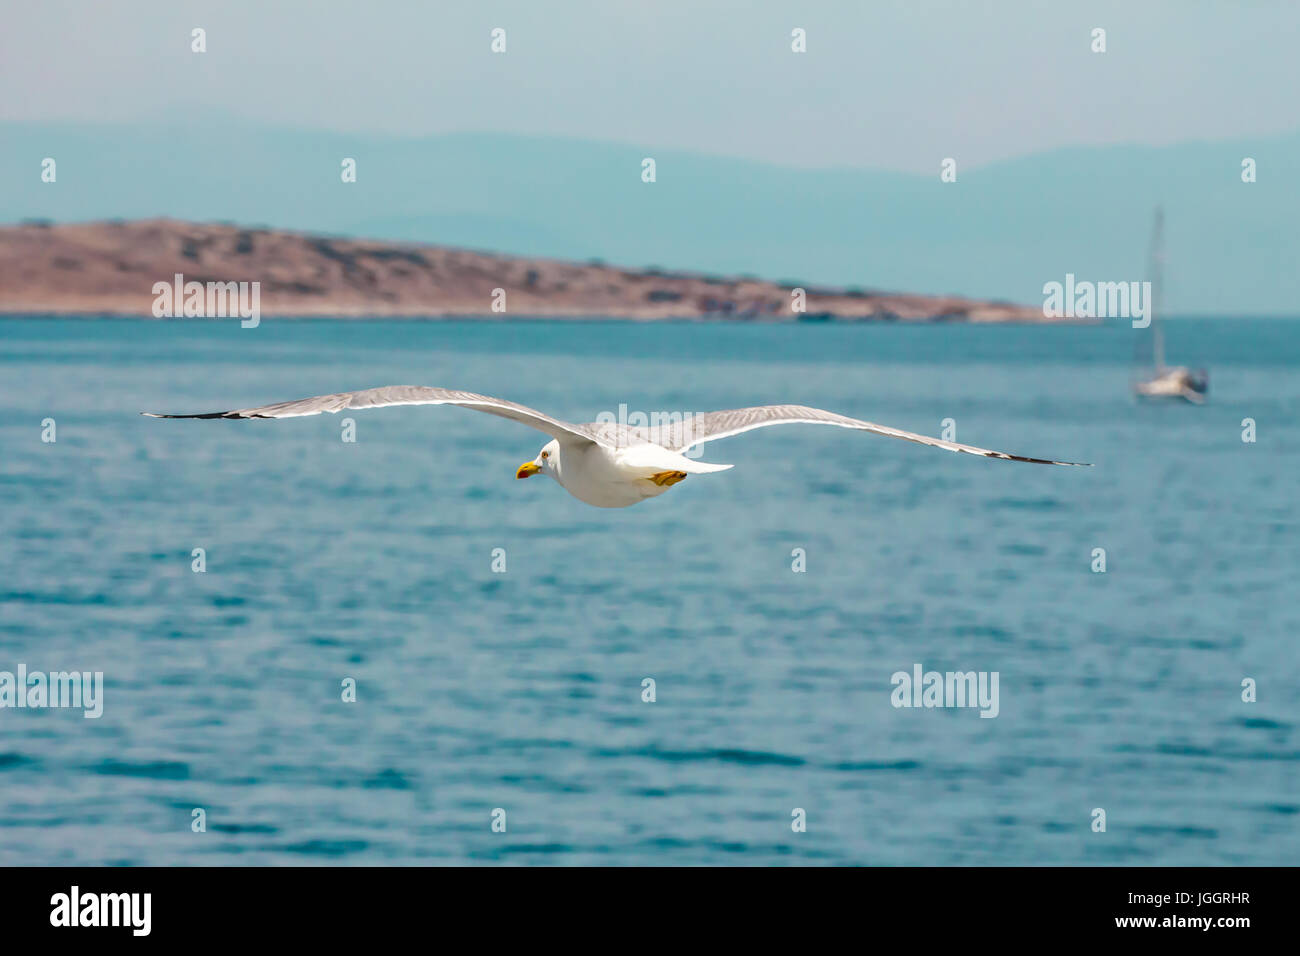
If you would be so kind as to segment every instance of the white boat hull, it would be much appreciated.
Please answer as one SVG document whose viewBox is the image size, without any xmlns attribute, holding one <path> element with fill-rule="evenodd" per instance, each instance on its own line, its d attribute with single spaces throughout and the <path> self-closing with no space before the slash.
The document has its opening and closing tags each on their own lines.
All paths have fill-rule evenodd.
<svg viewBox="0 0 1300 956">
<path fill-rule="evenodd" d="M 1204 403 L 1208 385 L 1208 376 L 1204 371 L 1198 370 L 1194 371 L 1185 367 L 1175 367 L 1159 370 L 1150 378 L 1135 383 L 1134 390 L 1139 397 L 1153 399 L 1179 399 L 1198 404 Z"/>
</svg>

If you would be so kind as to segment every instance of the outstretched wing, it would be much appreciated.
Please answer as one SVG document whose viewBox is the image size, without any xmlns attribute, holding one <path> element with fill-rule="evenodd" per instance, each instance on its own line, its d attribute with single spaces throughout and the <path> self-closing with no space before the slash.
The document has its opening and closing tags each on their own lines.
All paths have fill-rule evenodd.
<svg viewBox="0 0 1300 956">
<path fill-rule="evenodd" d="M 1042 464 L 1087 466 L 1087 464 L 1025 457 L 947 441 L 848 417 L 820 409 L 795 405 L 774 405 L 753 407 L 700 414 L 661 430 L 653 440 L 673 451 L 682 451 L 694 445 L 738 434 L 758 428 L 784 424 L 824 424 L 865 431 L 958 452 L 986 457 Z"/>
<path fill-rule="evenodd" d="M 601 443 L 598 435 L 585 427 L 556 419 L 528 407 L 502 399 L 461 391 L 421 386 L 387 386 L 377 388 L 318 396 L 263 406 L 219 412 L 195 414 L 170 414 L 143 412 L 146 416 L 158 418 L 231 419 L 268 419 L 298 417 L 350 410 L 405 405 L 454 405 L 469 408 L 522 423 L 562 441 L 580 441 Z"/>
</svg>

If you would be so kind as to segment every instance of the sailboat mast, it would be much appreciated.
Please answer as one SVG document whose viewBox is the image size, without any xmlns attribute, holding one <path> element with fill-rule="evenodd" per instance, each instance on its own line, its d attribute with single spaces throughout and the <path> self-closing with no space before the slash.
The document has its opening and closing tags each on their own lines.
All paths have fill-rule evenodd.
<svg viewBox="0 0 1300 956">
<path fill-rule="evenodd" d="M 1157 320 L 1159 308 L 1162 304 L 1163 267 L 1164 261 L 1163 234 L 1163 210 L 1161 206 L 1156 206 L 1153 230 L 1149 252 L 1149 271 L 1151 286 L 1151 295 L 1148 305 L 1151 315 L 1151 324 L 1153 335 L 1153 357 L 1157 372 L 1164 370 L 1164 347 L 1162 330 Z"/>
</svg>

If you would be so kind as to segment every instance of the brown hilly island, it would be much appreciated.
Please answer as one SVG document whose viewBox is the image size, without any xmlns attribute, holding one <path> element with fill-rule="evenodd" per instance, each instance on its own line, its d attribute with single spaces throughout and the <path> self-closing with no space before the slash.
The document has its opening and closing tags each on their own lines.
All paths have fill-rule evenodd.
<svg viewBox="0 0 1300 956">
<path fill-rule="evenodd" d="M 155 283 L 172 283 L 178 273 L 188 282 L 259 282 L 262 317 L 415 318 L 572 318 L 576 319 L 786 321 L 801 319 L 1000 322 L 1045 322 L 1041 308 L 963 298 L 806 286 L 806 311 L 793 311 L 795 282 L 773 282 L 750 277 L 708 275 L 510 256 L 431 245 L 302 234 L 289 231 L 156 219 L 66 224 L 35 222 L 0 227 L 0 314 L 154 317 Z M 496 290 L 504 290 L 505 313 L 492 310 Z"/>
</svg>

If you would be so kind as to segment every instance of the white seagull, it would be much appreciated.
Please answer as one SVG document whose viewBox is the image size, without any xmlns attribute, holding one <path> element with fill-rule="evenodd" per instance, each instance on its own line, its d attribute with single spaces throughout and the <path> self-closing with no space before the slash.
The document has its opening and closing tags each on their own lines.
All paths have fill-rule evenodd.
<svg viewBox="0 0 1300 956">
<path fill-rule="evenodd" d="M 197 414 L 141 413 L 154 418 L 231 419 L 269 419 L 299 417 L 346 410 L 406 405 L 456 405 L 520 422 L 552 437 L 535 458 L 517 467 L 516 479 L 546 473 L 573 496 L 590 505 L 607 508 L 626 507 L 661 494 L 688 475 L 724 471 L 734 466 L 695 461 L 682 454 L 695 445 L 759 428 L 779 424 L 823 424 L 865 431 L 958 452 L 992 458 L 1042 464 L 1087 466 L 1081 463 L 1024 457 L 946 441 L 856 419 L 820 409 L 796 405 L 760 406 L 683 416 L 682 420 L 643 429 L 611 422 L 572 424 L 508 400 L 461 391 L 421 386 L 391 386 L 319 396 L 253 408 Z"/>
</svg>

